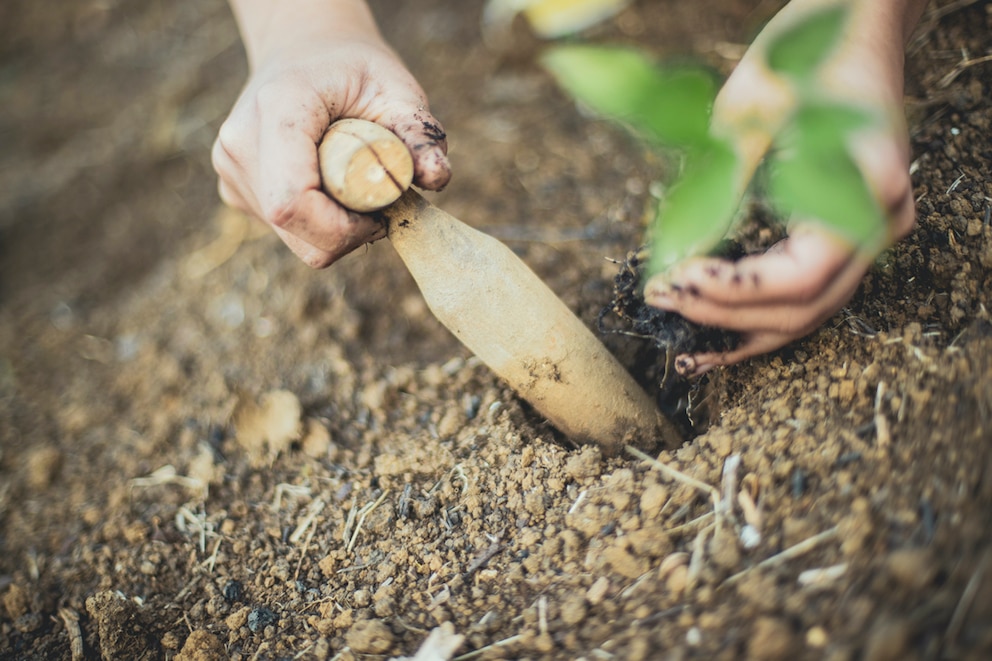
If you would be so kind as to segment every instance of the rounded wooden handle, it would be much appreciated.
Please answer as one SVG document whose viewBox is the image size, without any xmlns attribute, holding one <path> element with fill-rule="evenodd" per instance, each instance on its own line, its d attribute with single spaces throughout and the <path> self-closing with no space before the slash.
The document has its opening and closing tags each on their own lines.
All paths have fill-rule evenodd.
<svg viewBox="0 0 992 661">
<path fill-rule="evenodd" d="M 367 213 L 389 206 L 403 194 L 411 184 L 413 176 L 413 160 L 405 144 L 393 133 L 380 125 L 361 119 L 344 119 L 333 124 L 326 133 L 318 149 L 318 153 L 322 182 L 325 191 L 343 206 L 356 212 Z"/>
</svg>

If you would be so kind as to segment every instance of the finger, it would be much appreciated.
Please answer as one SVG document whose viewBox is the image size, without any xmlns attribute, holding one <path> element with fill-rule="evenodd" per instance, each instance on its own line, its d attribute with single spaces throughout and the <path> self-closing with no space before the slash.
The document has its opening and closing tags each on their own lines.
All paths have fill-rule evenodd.
<svg viewBox="0 0 992 661">
<path fill-rule="evenodd" d="M 317 248 L 295 235 L 288 232 L 282 228 L 274 227 L 273 230 L 290 250 L 302 261 L 308 266 L 314 269 L 320 269 L 325 268 L 338 259 L 342 255 Z"/>
<path fill-rule="evenodd" d="M 765 319 L 757 325 L 765 328 L 737 329 L 745 330 L 740 344 L 731 351 L 680 355 L 675 360 L 676 369 L 685 376 L 699 375 L 715 367 L 733 364 L 778 349 L 807 334 L 818 327 L 848 300 L 859 284 L 864 271 L 853 261 L 838 277 L 821 299 L 803 309 L 787 306 L 749 311 L 747 315 L 739 315 L 738 319 L 743 327 L 745 320 Z M 687 317 L 695 311 L 687 311 Z"/>
<path fill-rule="evenodd" d="M 795 338 L 790 334 L 773 332 L 762 332 L 748 335 L 744 338 L 739 346 L 730 351 L 695 354 L 685 354 L 677 356 L 675 360 L 675 366 L 678 372 L 684 376 L 698 376 L 716 367 L 730 365 L 773 351 L 786 345 Z"/>
<path fill-rule="evenodd" d="M 657 276 L 648 282 L 645 288 L 645 298 L 649 304 L 661 304 L 664 299 L 688 296 L 722 306 L 740 308 L 761 305 L 802 303 L 814 299 L 853 258 L 853 249 L 833 235 L 815 226 L 797 226 L 792 236 L 781 241 L 766 253 L 746 257 L 736 262 L 721 259 L 704 257 L 688 259 L 669 273 Z"/>
<path fill-rule="evenodd" d="M 307 190 L 292 200 L 288 200 L 286 206 L 270 212 L 269 221 L 272 226 L 296 237 L 314 247 L 340 257 L 363 244 L 377 240 L 385 235 L 384 225 L 370 217 L 345 210 L 331 200 L 321 191 Z"/>
<path fill-rule="evenodd" d="M 218 192 L 221 199 L 224 204 L 232 208 L 242 212 L 250 213 L 250 209 L 241 196 L 224 179 L 218 179 Z"/>
<path fill-rule="evenodd" d="M 901 137 L 876 131 L 859 137 L 851 143 L 852 155 L 887 219 L 889 232 L 885 239 L 890 242 L 900 239 L 909 234 L 915 224 L 916 217 L 911 178 L 909 172 L 909 152 L 908 141 L 905 136 L 904 120 L 897 117 L 891 121 L 898 122 L 893 128 Z"/>
<path fill-rule="evenodd" d="M 437 191 L 443 189 L 450 180 L 451 170 L 447 155 L 447 137 L 443 125 L 430 113 L 425 92 L 390 50 L 388 57 L 373 64 L 369 73 L 370 79 L 378 82 L 369 90 L 371 94 L 354 105 L 343 107 L 344 116 L 355 116 L 379 123 L 397 135 L 410 151 L 414 162 L 413 183 L 424 189 Z"/>
<path fill-rule="evenodd" d="M 316 269 L 323 268 L 331 264 L 336 259 L 336 255 L 327 251 L 321 250 L 281 228 L 273 227 L 274 231 L 290 249 L 297 256 L 309 266 Z M 218 181 L 218 191 L 222 201 L 227 205 L 233 208 L 256 216 L 257 203 L 248 203 L 243 196 L 222 174 Z M 233 163 L 222 154 L 214 157 L 215 167 L 219 173 L 228 171 Z"/>
<path fill-rule="evenodd" d="M 260 219 L 260 213 L 257 201 L 250 191 L 242 191 L 237 182 L 243 180 L 243 171 L 232 158 L 219 139 L 214 144 L 211 154 L 212 163 L 215 171 L 218 175 L 218 192 L 221 199 L 226 205 Z"/>
<path fill-rule="evenodd" d="M 438 191 L 444 188 L 451 178 L 451 170 L 447 155 L 447 136 L 440 122 L 423 107 L 419 106 L 396 111 L 384 121 L 384 125 L 395 133 L 404 143 L 410 151 L 414 161 L 414 183 L 424 189 Z"/>
<path fill-rule="evenodd" d="M 319 110 L 300 114 L 306 118 L 300 126 L 273 116 L 263 120 L 259 133 L 259 186 L 257 194 L 262 218 L 272 226 L 300 239 L 305 244 L 337 258 L 362 244 L 380 237 L 384 231 L 381 224 L 369 217 L 349 212 L 331 199 L 322 191 L 318 166 L 317 143 L 325 127 L 326 115 Z"/>
<path fill-rule="evenodd" d="M 323 268 L 360 245 L 381 238 L 385 229 L 372 219 L 345 211 L 319 191 L 307 190 L 297 193 L 291 188 L 284 194 L 288 196 L 285 207 L 277 208 L 270 205 L 267 210 L 256 198 L 254 189 L 241 187 L 237 184 L 246 180 L 247 176 L 238 161 L 234 159 L 223 140 L 217 139 L 212 152 L 212 160 L 219 177 L 218 189 L 222 200 L 228 205 L 251 214 L 269 224 L 297 256 L 313 268 Z"/>
<path fill-rule="evenodd" d="M 866 259 L 851 259 L 818 290 L 815 296 L 803 300 L 771 301 L 758 300 L 745 305 L 739 304 L 730 305 L 698 295 L 693 291 L 687 290 L 670 297 L 646 296 L 646 302 L 656 307 L 677 312 L 694 322 L 748 333 L 763 332 L 775 332 L 797 338 L 811 331 L 828 318 L 847 301 L 856 289 L 869 265 Z M 778 273 L 783 277 L 795 280 L 802 277 L 803 264 L 796 264 L 794 273 L 784 272 Z M 776 255 L 768 255 L 773 261 Z"/>
</svg>

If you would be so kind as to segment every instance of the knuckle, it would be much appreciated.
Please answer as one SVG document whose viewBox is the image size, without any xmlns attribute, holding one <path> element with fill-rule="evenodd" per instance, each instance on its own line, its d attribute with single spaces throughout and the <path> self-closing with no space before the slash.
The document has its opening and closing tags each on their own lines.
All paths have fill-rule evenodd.
<svg viewBox="0 0 992 661">
<path fill-rule="evenodd" d="M 912 185 L 908 172 L 896 167 L 887 167 L 875 179 L 879 201 L 886 213 L 892 216 L 898 213 L 912 197 Z"/>
<path fill-rule="evenodd" d="M 212 154 L 215 164 L 222 151 L 228 156 L 236 160 L 238 155 L 243 153 L 242 145 L 244 132 L 240 122 L 232 116 L 226 119 L 219 128 L 217 137 Z"/>
<path fill-rule="evenodd" d="M 864 176 L 871 186 L 881 210 L 889 220 L 890 225 L 896 237 L 902 237 L 911 230 L 915 222 L 915 205 L 913 199 L 912 181 L 908 169 L 899 158 L 872 159 L 862 165 Z"/>
<path fill-rule="evenodd" d="M 278 107 L 286 103 L 291 92 L 287 85 L 280 79 L 271 79 L 260 83 L 255 90 L 254 95 L 254 105 L 257 112 L 264 113 L 269 109 L 274 107 Z"/>
<path fill-rule="evenodd" d="M 282 229 L 287 229 L 292 226 L 298 215 L 299 210 L 299 206 L 296 199 L 291 199 L 278 202 L 267 207 L 264 212 L 263 220 L 272 226 Z"/>
<path fill-rule="evenodd" d="M 796 319 L 787 319 L 777 330 L 783 334 L 792 337 L 799 337 L 806 334 L 806 329 L 809 324 L 802 323 Z"/>
<path fill-rule="evenodd" d="M 818 278 L 814 279 L 811 275 L 805 278 L 801 278 L 796 282 L 795 295 L 796 299 L 802 303 L 806 303 L 815 300 L 822 292 L 827 282 Z M 794 324 L 794 318 L 790 318 L 789 322 Z"/>
<path fill-rule="evenodd" d="M 255 89 L 251 98 L 252 104 L 252 111 L 257 118 L 264 118 L 268 120 L 279 119 L 286 119 L 299 114 L 301 108 L 308 109 L 313 105 L 313 92 L 297 74 L 292 72 L 283 76 L 268 79 L 259 83 Z"/>
</svg>

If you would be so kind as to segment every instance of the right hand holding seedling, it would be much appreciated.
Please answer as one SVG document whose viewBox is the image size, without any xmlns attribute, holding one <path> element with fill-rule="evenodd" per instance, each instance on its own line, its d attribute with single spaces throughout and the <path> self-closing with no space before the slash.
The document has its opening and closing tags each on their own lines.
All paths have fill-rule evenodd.
<svg viewBox="0 0 992 661">
<path fill-rule="evenodd" d="M 563 86 L 592 108 L 636 128 L 642 135 L 681 154 L 680 176 L 662 198 L 652 231 L 645 302 L 699 323 L 739 331 L 741 344 L 731 352 L 678 356 L 675 366 L 684 374 L 695 374 L 778 348 L 812 331 L 847 302 L 877 253 L 912 229 L 915 217 L 910 179 L 907 132 L 901 113 L 904 42 L 924 7 L 926 0 L 791 0 L 758 37 L 714 100 L 702 70 L 657 68 L 636 51 L 565 45 L 552 50 L 544 62 Z M 735 262 L 707 257 L 732 226 L 738 204 L 763 159 L 767 176 L 767 201 L 790 222 L 790 236 L 767 252 Z"/>
<path fill-rule="evenodd" d="M 441 190 L 450 179 L 445 133 L 430 112 L 422 89 L 397 56 L 383 40 L 364 1 L 340 0 L 319 3 L 303 0 L 277 4 L 250 0 L 231 0 L 249 57 L 250 79 L 221 129 L 211 155 L 218 175 L 220 196 L 227 204 L 265 221 L 302 261 L 315 268 L 323 268 L 360 245 L 383 237 L 386 230 L 370 217 L 346 211 L 322 191 L 316 148 L 329 125 L 338 118 L 351 117 L 372 120 L 397 134 L 410 150 L 414 160 L 414 183 L 427 190 Z"/>
</svg>

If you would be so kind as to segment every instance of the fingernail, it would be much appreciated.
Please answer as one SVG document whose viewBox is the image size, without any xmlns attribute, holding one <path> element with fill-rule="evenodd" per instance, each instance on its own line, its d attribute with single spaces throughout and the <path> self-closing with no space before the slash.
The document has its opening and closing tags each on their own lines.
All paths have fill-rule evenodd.
<svg viewBox="0 0 992 661">
<path fill-rule="evenodd" d="M 647 283 L 645 287 L 645 298 L 649 297 L 654 298 L 672 299 L 683 296 L 687 291 L 682 285 L 667 278 L 663 278 L 659 276 L 654 278 Z"/>
<path fill-rule="evenodd" d="M 678 373 L 683 376 L 690 376 L 694 374 L 697 366 L 694 358 L 689 355 L 682 355 L 675 358 L 675 366 Z"/>
<path fill-rule="evenodd" d="M 672 292 L 670 285 L 665 281 L 658 278 L 653 278 L 646 283 L 644 290 L 644 294 L 645 298 L 670 296 Z"/>
<path fill-rule="evenodd" d="M 666 308 L 674 308 L 677 304 L 674 294 L 671 290 L 655 290 L 645 293 L 645 302 L 653 307 Z"/>
</svg>

